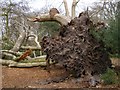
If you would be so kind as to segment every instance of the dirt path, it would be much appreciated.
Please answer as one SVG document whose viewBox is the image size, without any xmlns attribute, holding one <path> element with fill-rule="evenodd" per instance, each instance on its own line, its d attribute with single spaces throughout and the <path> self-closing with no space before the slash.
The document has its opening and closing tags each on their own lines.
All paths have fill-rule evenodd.
<svg viewBox="0 0 120 90">
<path fill-rule="evenodd" d="M 3 74 L 2 79 L 3 87 L 6 88 L 17 88 L 15 87 L 20 88 L 67 88 L 67 87 L 69 88 L 74 87 L 72 88 L 78 87 L 78 86 L 74 84 L 70 81 L 69 80 L 59 83 L 53 83 L 45 85 L 40 85 L 39 82 L 43 80 L 49 79 L 50 78 L 59 77 L 64 75 L 67 73 L 62 69 L 60 68 L 52 69 L 50 73 L 49 73 L 45 70 L 44 69 L 44 68 L 37 67 L 31 68 L 13 68 L 3 67 L 2 70 L 2 76 Z"/>
<path fill-rule="evenodd" d="M 53 68 L 51 69 L 51 73 L 49 73 L 45 70 L 43 70 L 45 69 L 40 67 L 28 68 L 10 68 L 3 66 L 2 69 L 2 84 L 3 88 L 78 88 L 89 87 L 87 83 L 76 83 L 74 80 L 74 79 L 65 80 L 65 81 L 57 83 L 52 83 L 45 85 L 40 85 L 39 82 L 43 80 L 49 79 L 50 78 L 59 77 L 64 75 L 67 73 L 63 70 L 65 69 L 59 68 L 61 67 Z M 114 86 L 103 86 L 106 87 L 117 87 L 113 85 Z M 100 85 L 99 87 L 101 87 Z"/>
</svg>

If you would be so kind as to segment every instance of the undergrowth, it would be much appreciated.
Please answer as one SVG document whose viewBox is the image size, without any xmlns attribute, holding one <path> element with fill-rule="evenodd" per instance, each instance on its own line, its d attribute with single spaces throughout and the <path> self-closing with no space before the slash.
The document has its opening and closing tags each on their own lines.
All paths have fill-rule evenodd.
<svg viewBox="0 0 120 90">
<path fill-rule="evenodd" d="M 114 84 L 118 84 L 119 82 L 119 78 L 117 74 L 114 69 L 111 69 L 109 67 L 105 73 L 101 75 L 101 79 L 102 79 L 104 84 L 107 85 Z"/>
</svg>

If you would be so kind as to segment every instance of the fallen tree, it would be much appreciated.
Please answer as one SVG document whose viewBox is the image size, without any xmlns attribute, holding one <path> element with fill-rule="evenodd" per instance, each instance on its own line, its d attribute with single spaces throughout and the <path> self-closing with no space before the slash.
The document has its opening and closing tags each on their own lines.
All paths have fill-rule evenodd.
<svg viewBox="0 0 120 90">
<path fill-rule="evenodd" d="M 91 32 L 92 30 L 99 31 L 96 29 L 99 29 L 105 26 L 106 25 L 102 22 L 101 24 L 100 22 L 96 23 L 92 22 L 90 19 L 87 11 L 82 13 L 80 13 L 78 17 L 75 17 L 75 7 L 79 1 L 80 0 L 73 0 L 72 7 L 72 11 L 71 16 L 70 18 L 68 10 L 66 0 L 64 0 L 63 4 L 64 3 L 66 11 L 66 16 L 64 16 L 60 15 L 58 11 L 54 8 L 51 9 L 47 15 L 40 15 L 37 17 L 33 18 L 29 18 L 28 20 L 36 22 L 36 21 L 40 22 L 49 21 L 56 21 L 60 23 L 61 24 L 61 28 L 58 30 L 60 31 L 58 36 L 54 37 L 43 37 L 41 44 L 42 49 L 45 53 L 46 51 L 47 56 L 46 58 L 48 66 L 49 66 L 49 61 L 51 60 L 55 62 L 57 62 L 63 65 L 66 69 L 68 71 L 75 77 L 80 77 L 83 75 L 92 75 L 104 73 L 107 69 L 107 68 L 111 67 L 111 61 L 109 58 L 108 54 L 105 49 L 104 47 L 104 43 L 102 41 L 98 41 L 92 34 Z M 57 18 L 58 14 L 62 18 L 61 20 L 57 19 L 58 17 Z M 66 19 L 65 17 L 66 17 L 68 18 Z"/>
<path fill-rule="evenodd" d="M 41 46 L 42 46 L 44 53 L 46 51 L 48 63 L 50 59 L 51 60 L 55 62 L 61 63 L 66 69 L 68 71 L 75 77 L 79 77 L 82 75 L 94 75 L 104 73 L 107 69 L 107 68 L 111 67 L 111 62 L 108 55 L 106 51 L 105 52 L 104 44 L 102 41 L 98 41 L 91 33 L 90 31 L 94 28 L 94 26 L 87 13 L 88 12 L 82 12 L 84 13 L 80 13 L 79 17 L 74 18 L 69 24 L 61 27 L 59 35 L 56 37 L 51 38 L 45 36 L 42 40 Z"/>
<path fill-rule="evenodd" d="M 46 65 L 48 66 L 50 65 L 50 61 L 55 62 L 60 64 L 74 77 L 91 76 L 98 75 L 103 73 L 108 69 L 106 68 L 111 68 L 111 61 L 109 58 L 108 54 L 105 49 L 104 47 L 104 43 L 102 41 L 98 41 L 92 34 L 91 31 L 93 30 L 98 31 L 96 30 L 100 25 L 100 28 L 106 25 L 103 24 L 105 23 L 94 24 L 90 19 L 87 11 L 85 12 L 80 13 L 78 17 L 75 17 L 75 8 L 76 4 L 80 1 L 73 0 L 72 9 L 72 13 L 71 18 L 68 11 L 68 8 L 66 4 L 66 0 L 64 0 L 64 3 L 66 11 L 66 16 L 60 15 L 59 11 L 55 8 L 50 9 L 49 13 L 47 14 L 40 15 L 34 18 L 28 18 L 29 21 L 38 22 L 51 21 L 55 21 L 61 24 L 61 28 L 59 30 L 59 35 L 55 37 L 46 37 L 48 36 L 43 37 L 41 44 L 42 49 L 46 54 L 46 61 L 47 61 Z M 2 65 L 3 64 L 7 63 L 10 65 L 8 66 L 23 67 L 28 67 L 39 66 L 41 62 L 37 63 L 25 63 L 7 61 L 1 60 Z M 18 43 L 20 49 L 21 43 Z M 37 43 L 39 44 L 40 43 L 36 42 Z M 40 49 L 40 44 L 39 47 Z"/>
<path fill-rule="evenodd" d="M 10 59 L 0 59 L 0 64 L 5 65 L 11 67 L 27 67 L 42 66 L 46 66 L 46 60 L 45 62 L 46 55 L 41 56 L 33 58 L 32 58 L 29 56 L 32 51 L 31 49 L 27 50 L 22 54 L 21 52 L 16 52 L 9 50 L 0 50 L 3 52 L 1 53 L 5 55 L 6 52 L 7 56 L 13 57 Z"/>
</svg>

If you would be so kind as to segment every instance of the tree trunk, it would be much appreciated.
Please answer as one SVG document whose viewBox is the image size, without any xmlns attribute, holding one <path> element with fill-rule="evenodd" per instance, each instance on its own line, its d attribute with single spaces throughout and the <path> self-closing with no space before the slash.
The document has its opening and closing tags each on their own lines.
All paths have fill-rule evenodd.
<svg viewBox="0 0 120 90">
<path fill-rule="evenodd" d="M 66 0 L 63 0 L 64 5 L 66 13 L 64 14 L 68 17 L 70 17 L 69 10 L 68 9 L 68 5 Z"/>
<path fill-rule="evenodd" d="M 74 19 L 76 15 L 75 14 L 76 10 L 75 12 L 75 8 L 77 4 L 80 0 L 76 1 L 77 0 L 73 0 L 72 4 L 71 15 L 72 19 Z"/>
<path fill-rule="evenodd" d="M 30 67 L 42 66 L 46 66 L 46 62 L 32 62 L 28 63 L 30 62 L 26 63 L 23 63 L 17 62 L 10 60 L 4 60 L 0 59 L 0 64 L 9 66 L 10 67 L 20 67 L 24 68 L 27 67 L 25 68 Z"/>
<path fill-rule="evenodd" d="M 19 36 L 14 46 L 11 50 L 12 51 L 17 52 L 20 48 L 20 47 L 24 41 L 26 36 L 26 32 L 24 31 L 22 31 Z"/>
<path fill-rule="evenodd" d="M 58 14 L 56 14 L 51 18 L 49 14 L 42 14 L 44 15 L 40 15 L 34 18 L 28 18 L 29 21 L 38 22 L 52 21 L 55 21 L 61 24 L 62 25 L 67 25 L 71 20 L 71 18 L 69 17 Z"/>
</svg>

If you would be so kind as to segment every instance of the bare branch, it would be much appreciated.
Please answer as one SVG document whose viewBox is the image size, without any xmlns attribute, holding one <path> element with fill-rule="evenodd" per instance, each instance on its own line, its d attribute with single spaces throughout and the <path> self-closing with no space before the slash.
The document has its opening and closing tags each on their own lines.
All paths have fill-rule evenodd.
<svg viewBox="0 0 120 90">
<path fill-rule="evenodd" d="M 9 50 L 0 50 L 3 52 L 9 53 L 15 55 L 15 56 L 19 56 L 23 54 L 20 52 L 16 52 Z"/>
<path fill-rule="evenodd" d="M 46 58 L 46 55 L 44 55 L 37 57 L 29 59 L 32 60 L 38 59 L 42 59 Z"/>
<path fill-rule="evenodd" d="M 1 53 L 7 56 L 12 57 L 13 61 L 14 60 L 18 57 L 16 56 L 21 56 L 22 54 L 22 52 L 17 52 L 9 50 L 0 50 L 3 52 Z M 28 59 L 31 59 L 31 57 L 29 56 L 25 57 Z"/>
<path fill-rule="evenodd" d="M 13 51 L 17 52 L 20 48 L 20 47 L 25 39 L 26 35 L 26 32 L 23 30 L 20 34 L 14 46 L 11 50 L 12 51 Z"/>
<path fill-rule="evenodd" d="M 80 0 L 76 1 L 77 0 L 73 0 L 72 4 L 71 15 L 73 20 L 75 17 L 75 8 L 77 4 Z"/>
<path fill-rule="evenodd" d="M 71 19 L 65 16 L 58 14 L 54 15 L 53 19 L 52 17 L 51 19 L 49 14 L 44 14 L 37 17 L 33 18 L 28 18 L 29 21 L 38 22 L 52 21 L 56 21 L 62 25 L 67 25 L 71 20 Z"/>
<path fill-rule="evenodd" d="M 0 59 L 0 64 L 5 65 L 13 64 L 18 63 L 12 60 L 6 60 Z"/>
<path fill-rule="evenodd" d="M 34 18 L 28 18 L 29 21 L 38 22 L 52 21 L 56 21 L 62 25 L 67 25 L 71 20 L 71 18 L 66 16 L 61 15 L 58 13 L 54 13 L 53 11 L 54 16 L 53 14 L 51 18 L 51 14 L 50 16 L 51 12 L 48 13 L 50 14 L 43 14 L 38 16 Z M 51 9 L 50 11 L 52 11 Z M 53 8 L 52 7 L 52 9 L 53 9 Z M 55 8 L 54 7 L 54 9 L 55 9 Z"/>
<path fill-rule="evenodd" d="M 21 49 L 28 49 L 37 50 L 41 50 L 41 48 L 40 47 L 28 46 L 21 46 Z"/>
<path fill-rule="evenodd" d="M 38 62 L 34 63 L 36 62 L 30 63 L 20 63 L 10 60 L 6 60 L 0 59 L 0 64 L 9 66 L 10 67 L 31 67 L 42 66 L 46 66 L 46 62 Z"/>
<path fill-rule="evenodd" d="M 35 63 L 14 63 L 9 65 L 9 67 L 31 67 L 42 66 L 46 66 L 46 62 L 39 62 Z"/>
<path fill-rule="evenodd" d="M 19 62 L 19 61 L 23 60 L 33 52 L 31 51 L 33 50 L 29 49 L 25 51 L 20 57 L 15 59 L 15 61 Z"/>
<path fill-rule="evenodd" d="M 17 57 L 14 55 L 9 53 L 3 52 L 2 54 L 6 56 L 8 57 L 6 58 L 10 57 L 11 59 L 15 59 Z"/>
<path fill-rule="evenodd" d="M 68 9 L 68 5 L 66 0 L 63 0 L 64 5 L 67 18 L 68 17 L 70 17 L 69 10 Z"/>
<path fill-rule="evenodd" d="M 38 41 L 38 36 L 34 34 L 31 34 L 27 37 L 34 37 L 35 39 L 35 41 L 37 45 L 37 47 L 41 49 L 41 47 Z"/>
<path fill-rule="evenodd" d="M 31 34 L 27 36 L 30 37 L 34 37 L 36 39 L 34 40 L 36 43 L 38 48 L 41 50 L 41 45 L 40 45 L 38 40 L 38 36 L 34 34 Z M 34 50 L 33 53 L 36 58 L 35 52 Z M 40 50 L 40 55 L 42 55 L 42 52 Z"/>
</svg>

